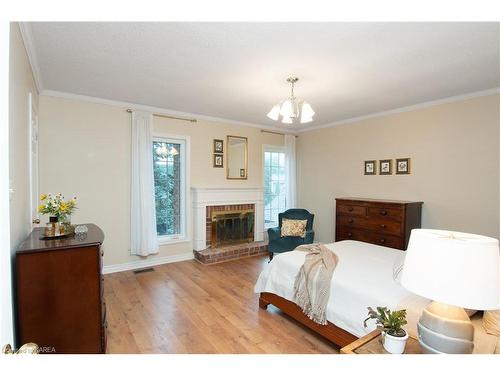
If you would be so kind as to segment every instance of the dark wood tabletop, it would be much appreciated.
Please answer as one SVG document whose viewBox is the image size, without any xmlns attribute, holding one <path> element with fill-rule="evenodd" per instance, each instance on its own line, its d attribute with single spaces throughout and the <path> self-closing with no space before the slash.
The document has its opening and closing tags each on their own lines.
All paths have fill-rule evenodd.
<svg viewBox="0 0 500 375">
<path fill-rule="evenodd" d="M 91 244 L 102 244 L 104 240 L 104 233 L 97 225 L 89 223 L 87 224 L 77 224 L 80 225 L 84 225 L 88 228 L 88 232 L 86 236 L 78 236 L 72 235 L 64 237 L 49 239 L 43 239 L 44 232 L 45 228 L 41 227 L 35 228 L 27 238 L 20 245 L 16 251 L 18 253 L 40 252 L 53 250 L 61 248 L 72 248 L 84 246 Z"/>
</svg>

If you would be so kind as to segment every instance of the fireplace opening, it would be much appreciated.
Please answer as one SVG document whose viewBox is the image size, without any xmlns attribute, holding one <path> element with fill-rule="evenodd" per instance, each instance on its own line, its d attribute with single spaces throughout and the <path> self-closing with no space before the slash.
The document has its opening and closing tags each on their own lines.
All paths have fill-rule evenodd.
<svg viewBox="0 0 500 375">
<path fill-rule="evenodd" d="M 254 241 L 254 205 L 234 205 L 232 206 L 219 206 L 211 207 L 210 216 L 207 221 L 207 229 L 211 229 L 207 233 L 207 244 L 213 248 L 221 246 Z"/>
</svg>

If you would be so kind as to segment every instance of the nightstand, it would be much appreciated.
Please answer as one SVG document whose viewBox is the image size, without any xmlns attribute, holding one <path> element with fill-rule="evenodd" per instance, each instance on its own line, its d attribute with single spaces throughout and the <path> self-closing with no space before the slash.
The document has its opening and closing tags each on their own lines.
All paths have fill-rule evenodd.
<svg viewBox="0 0 500 375">
<path fill-rule="evenodd" d="M 381 340 L 381 331 L 375 330 L 370 333 L 362 337 L 348 345 L 340 349 L 340 354 L 389 354 L 383 347 Z M 412 337 L 409 337 L 403 354 L 423 354 L 420 346 L 418 340 Z"/>
</svg>

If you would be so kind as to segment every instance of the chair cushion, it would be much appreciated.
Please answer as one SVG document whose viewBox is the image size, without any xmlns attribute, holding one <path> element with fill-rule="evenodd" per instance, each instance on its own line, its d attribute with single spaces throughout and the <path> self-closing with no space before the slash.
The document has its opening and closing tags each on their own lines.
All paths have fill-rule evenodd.
<svg viewBox="0 0 500 375">
<path fill-rule="evenodd" d="M 283 218 L 281 230 L 281 237 L 291 236 L 304 238 L 306 233 L 307 220 L 295 220 L 287 219 Z"/>
</svg>

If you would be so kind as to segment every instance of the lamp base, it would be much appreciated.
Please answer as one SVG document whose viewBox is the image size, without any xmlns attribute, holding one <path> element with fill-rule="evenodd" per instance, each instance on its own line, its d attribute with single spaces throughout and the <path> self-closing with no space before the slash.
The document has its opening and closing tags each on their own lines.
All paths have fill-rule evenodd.
<svg viewBox="0 0 500 375">
<path fill-rule="evenodd" d="M 424 353 L 428 353 L 469 354 L 473 352 L 473 346 L 474 328 L 466 312 L 462 308 L 437 302 L 433 302 L 424 309 L 417 325 L 420 344 Z"/>
</svg>

